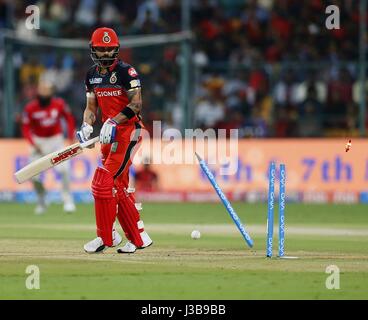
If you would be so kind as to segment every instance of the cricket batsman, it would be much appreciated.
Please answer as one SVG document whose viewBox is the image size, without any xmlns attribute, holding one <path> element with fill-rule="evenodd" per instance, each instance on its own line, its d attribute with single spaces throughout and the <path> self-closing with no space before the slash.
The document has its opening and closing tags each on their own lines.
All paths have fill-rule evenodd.
<svg viewBox="0 0 368 320">
<path fill-rule="evenodd" d="M 143 126 L 140 115 L 142 104 L 140 79 L 135 69 L 128 64 L 118 59 L 120 45 L 119 40 L 114 30 L 105 27 L 96 29 L 93 33 L 90 43 L 91 57 L 95 64 L 88 70 L 85 83 L 87 103 L 84 112 L 83 123 L 77 134 L 78 139 L 82 142 L 89 140 L 93 130 L 93 125 L 96 120 L 98 108 L 101 112 L 103 124 L 99 136 L 101 145 L 102 161 L 102 166 L 96 169 L 92 182 L 92 193 L 94 197 L 97 238 L 84 245 L 85 252 L 92 253 L 100 252 L 107 248 L 119 245 L 123 238 L 113 228 L 116 216 L 128 240 L 126 244 L 117 250 L 120 253 L 133 253 L 138 249 L 146 248 L 152 244 L 152 240 L 144 230 L 144 225 L 135 206 L 135 200 L 132 194 L 128 192 L 129 176 L 129 169 L 134 151 L 141 140 L 141 130 Z"/>
<path fill-rule="evenodd" d="M 30 158 L 33 161 L 47 154 L 55 151 L 64 147 L 64 140 L 62 122 L 63 118 L 67 126 L 68 139 L 71 141 L 75 139 L 75 123 L 74 118 L 66 102 L 61 98 L 54 96 L 54 88 L 51 83 L 41 78 L 37 90 L 37 98 L 31 101 L 25 106 L 22 116 L 22 131 L 23 137 L 27 139 L 32 148 Z M 76 209 L 70 189 L 70 181 L 68 164 L 64 163 L 55 168 L 61 176 L 62 184 L 62 196 L 64 204 L 63 208 L 65 212 L 72 212 Z M 47 208 L 45 199 L 46 191 L 39 175 L 31 179 L 37 196 L 37 205 L 35 209 L 35 214 L 43 214 Z"/>
</svg>

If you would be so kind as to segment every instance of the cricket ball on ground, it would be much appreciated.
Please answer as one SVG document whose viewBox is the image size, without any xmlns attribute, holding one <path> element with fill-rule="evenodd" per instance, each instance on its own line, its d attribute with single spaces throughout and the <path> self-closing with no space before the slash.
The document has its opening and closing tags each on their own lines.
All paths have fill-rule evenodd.
<svg viewBox="0 0 368 320">
<path fill-rule="evenodd" d="M 199 231 L 197 230 L 193 230 L 191 234 L 191 238 L 194 239 L 199 239 L 201 235 Z"/>
</svg>

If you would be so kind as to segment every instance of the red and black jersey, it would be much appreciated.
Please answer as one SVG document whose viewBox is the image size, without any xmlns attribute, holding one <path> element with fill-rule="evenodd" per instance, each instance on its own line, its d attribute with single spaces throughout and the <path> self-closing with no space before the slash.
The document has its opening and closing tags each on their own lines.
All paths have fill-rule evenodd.
<svg viewBox="0 0 368 320">
<path fill-rule="evenodd" d="M 75 133 L 75 127 L 74 118 L 68 106 L 63 99 L 53 97 L 50 101 L 49 105 L 42 107 L 37 99 L 30 101 L 25 107 L 22 116 L 22 135 L 33 145 L 33 135 L 40 137 L 51 137 L 63 132 L 61 121 L 63 117 L 67 123 L 68 131 L 68 139 L 74 139 Z"/>
<path fill-rule="evenodd" d="M 135 69 L 130 65 L 118 59 L 108 70 L 107 74 L 99 74 L 99 67 L 95 65 L 88 70 L 85 82 L 86 87 L 86 91 L 95 95 L 98 105 L 101 109 L 103 122 L 109 118 L 113 118 L 127 106 L 129 102 L 128 100 L 127 91 L 132 89 L 141 87 L 139 76 Z M 120 125 L 119 126 L 131 125 L 141 120 L 136 116 Z"/>
</svg>

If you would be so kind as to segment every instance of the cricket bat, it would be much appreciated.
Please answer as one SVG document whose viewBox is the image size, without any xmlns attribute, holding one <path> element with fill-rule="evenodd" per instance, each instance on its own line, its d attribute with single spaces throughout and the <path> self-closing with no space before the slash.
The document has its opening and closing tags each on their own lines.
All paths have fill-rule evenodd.
<svg viewBox="0 0 368 320">
<path fill-rule="evenodd" d="M 54 152 L 48 154 L 30 163 L 15 173 L 15 177 L 18 183 L 20 184 L 26 181 L 44 171 L 50 168 L 58 165 L 63 162 L 68 160 L 75 156 L 82 153 L 83 149 L 99 141 L 99 136 L 82 143 L 76 143 Z"/>
</svg>

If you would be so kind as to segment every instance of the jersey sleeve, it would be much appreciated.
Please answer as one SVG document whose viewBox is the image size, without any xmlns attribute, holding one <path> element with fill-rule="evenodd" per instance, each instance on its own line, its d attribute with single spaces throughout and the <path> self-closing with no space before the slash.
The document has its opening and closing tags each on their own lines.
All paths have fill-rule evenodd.
<svg viewBox="0 0 368 320">
<path fill-rule="evenodd" d="M 129 65 L 124 65 L 126 66 L 122 67 L 120 72 L 121 74 L 121 83 L 122 85 L 127 91 L 133 89 L 142 87 L 141 86 L 141 82 L 138 74 L 134 67 L 133 67 Z"/>
<path fill-rule="evenodd" d="M 75 136 L 75 120 L 72 113 L 70 108 L 68 104 L 63 100 L 61 100 L 61 114 L 64 118 L 67 124 L 67 134 L 68 138 L 72 140 Z"/>
<path fill-rule="evenodd" d="M 85 85 L 86 93 L 93 93 L 93 86 L 90 81 L 91 77 L 91 73 L 90 70 L 89 70 L 86 75 L 85 81 Z"/>
<path fill-rule="evenodd" d="M 21 118 L 23 126 L 24 124 L 29 125 L 30 123 L 30 116 L 29 111 L 27 106 L 26 106 L 23 111 L 22 114 L 22 118 Z"/>
<path fill-rule="evenodd" d="M 29 109 L 28 104 L 24 109 L 22 113 L 22 120 L 21 129 L 23 137 L 32 145 L 34 145 L 34 143 L 31 131 L 31 125 Z"/>
</svg>

